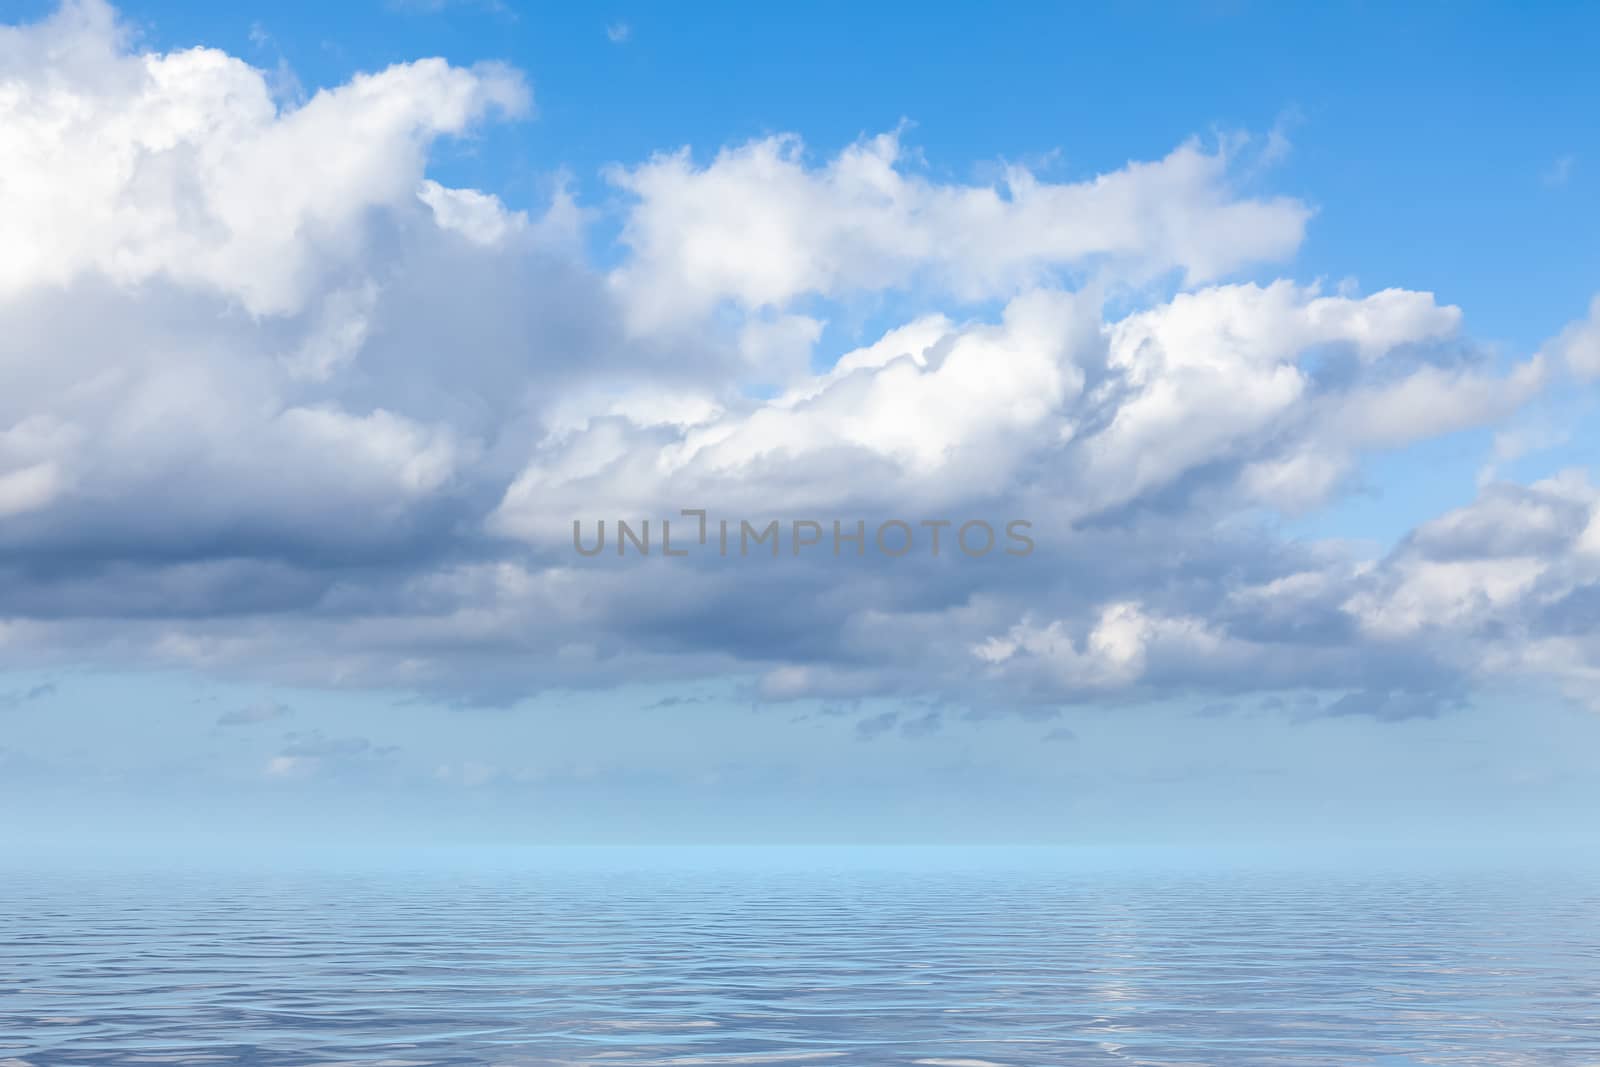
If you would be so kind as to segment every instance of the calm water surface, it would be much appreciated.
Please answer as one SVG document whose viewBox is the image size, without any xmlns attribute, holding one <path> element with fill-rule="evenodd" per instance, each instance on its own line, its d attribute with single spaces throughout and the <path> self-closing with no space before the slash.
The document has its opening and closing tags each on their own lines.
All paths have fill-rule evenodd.
<svg viewBox="0 0 1600 1067">
<path fill-rule="evenodd" d="M 482 860 L 368 867 L 352 864 L 202 870 L 73 870 L 15 863 L 0 869 L 0 1065 L 82 1064 L 466 1064 L 729 1065 L 1330 1064 L 1600 1064 L 1600 889 L 1589 874 L 1528 868 L 1416 871 L 1094 864 L 1071 859 L 895 859 L 796 853 L 778 861 Z"/>
</svg>

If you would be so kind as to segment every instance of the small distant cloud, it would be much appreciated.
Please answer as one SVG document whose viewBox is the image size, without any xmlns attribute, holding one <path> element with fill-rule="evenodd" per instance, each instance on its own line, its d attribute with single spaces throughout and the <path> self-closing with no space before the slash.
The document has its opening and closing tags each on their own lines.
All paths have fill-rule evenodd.
<svg viewBox="0 0 1600 1067">
<path fill-rule="evenodd" d="M 1569 154 L 1559 157 L 1541 176 L 1542 183 L 1547 187 L 1554 188 L 1565 186 L 1570 180 L 1575 164 L 1575 157 Z"/>
<path fill-rule="evenodd" d="M 859 721 L 856 725 L 857 740 L 870 740 L 895 730 L 904 738 L 920 738 L 932 735 L 941 728 L 943 721 L 941 713 L 935 709 L 915 717 L 903 718 L 899 712 L 889 711 Z"/>
<path fill-rule="evenodd" d="M 268 777 L 279 778 L 304 777 L 313 772 L 317 766 L 316 761 L 305 757 L 279 755 L 269 759 L 264 772 Z"/>
<path fill-rule="evenodd" d="M 1268 134 L 1257 161 L 1258 167 L 1268 167 L 1276 165 L 1286 159 L 1292 151 L 1291 131 L 1305 122 L 1304 113 L 1296 106 L 1291 105 L 1280 112 Z"/>
<path fill-rule="evenodd" d="M 7 780 L 14 782 L 26 777 L 41 780 L 54 778 L 58 772 L 49 765 L 24 752 L 0 745 L 0 772 L 3 772 Z"/>
<path fill-rule="evenodd" d="M 508 19 L 515 19 L 515 13 L 501 0 L 388 0 L 387 6 L 390 11 L 402 14 L 423 15 L 439 14 L 450 10 L 461 9 L 474 9 Z"/>
<path fill-rule="evenodd" d="M 1065 727 L 1057 727 L 1044 735 L 1041 740 L 1045 742 L 1055 743 L 1060 742 L 1074 742 L 1078 740 L 1078 735 L 1070 729 Z"/>
<path fill-rule="evenodd" d="M 226 712 L 219 716 L 215 723 L 219 726 L 241 726 L 258 724 L 273 721 L 287 717 L 292 714 L 292 709 L 282 704 L 270 703 L 262 703 Z"/>
<path fill-rule="evenodd" d="M 1262 698 L 1257 705 L 1259 711 L 1270 713 L 1289 713 L 1303 716 L 1315 713 L 1321 705 L 1318 697 L 1308 694 L 1299 694 L 1291 697 L 1272 695 Z"/>
<path fill-rule="evenodd" d="M 890 711 L 882 713 L 862 720 L 856 724 L 856 734 L 859 740 L 870 740 L 890 730 L 897 724 L 899 717 L 898 713 Z"/>
<path fill-rule="evenodd" d="M 58 690 L 57 684 L 51 682 L 36 685 L 29 688 L 16 690 L 0 693 L 0 709 L 13 709 L 54 695 Z"/>
<path fill-rule="evenodd" d="M 605 31 L 609 41 L 614 44 L 623 44 L 631 39 L 632 31 L 631 25 L 626 22 L 619 21 L 608 24 Z"/>
<path fill-rule="evenodd" d="M 696 696 L 686 696 L 668 695 L 646 706 L 646 710 L 650 710 L 705 703 L 707 698 Z"/>
<path fill-rule="evenodd" d="M 376 744 L 364 737 L 327 737 L 319 731 L 286 734 L 284 747 L 266 763 L 265 774 L 273 778 L 302 778 L 329 772 L 340 775 L 360 772 L 364 768 L 370 768 L 398 751 L 398 746 Z"/>
<path fill-rule="evenodd" d="M 500 777 L 500 771 L 491 765 L 468 761 L 460 763 L 440 765 L 435 772 L 435 778 L 443 782 L 460 785 L 471 788 L 489 784 Z"/>
<path fill-rule="evenodd" d="M 1332 702 L 1317 714 L 1323 717 L 1367 716 L 1384 722 L 1396 722 L 1414 719 L 1433 719 L 1445 712 L 1465 707 L 1466 701 L 1458 694 L 1443 692 L 1368 689 L 1351 693 Z"/>
<path fill-rule="evenodd" d="M 350 758 L 368 755 L 388 755 L 398 750 L 396 746 L 377 746 L 365 737 L 326 737 L 317 730 L 306 733 L 292 733 L 286 736 L 287 743 L 281 754 L 285 756 L 317 759 L 330 758 Z"/>
<path fill-rule="evenodd" d="M 1203 718 L 1219 718 L 1228 716 L 1237 710 L 1237 704 L 1227 701 L 1220 701 L 1206 704 L 1196 710 L 1196 715 Z"/>
</svg>

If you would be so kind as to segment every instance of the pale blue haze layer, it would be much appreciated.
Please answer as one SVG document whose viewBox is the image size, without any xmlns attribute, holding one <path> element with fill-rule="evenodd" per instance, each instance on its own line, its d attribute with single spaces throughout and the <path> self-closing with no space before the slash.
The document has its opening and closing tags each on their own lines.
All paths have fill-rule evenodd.
<svg viewBox="0 0 1600 1067">
<path fill-rule="evenodd" d="M 45 1066 L 100 1063 L 399 1064 L 1010 1064 L 1522 1064 L 1552 1067 L 1600 1063 L 1600 884 L 1569 860 L 1457 861 L 1323 857 L 1315 861 L 1203 860 L 1170 852 L 804 851 L 550 851 L 444 856 L 423 861 L 355 860 L 133 868 L 33 862 L 9 868 L 0 891 L 0 1062 Z"/>
</svg>

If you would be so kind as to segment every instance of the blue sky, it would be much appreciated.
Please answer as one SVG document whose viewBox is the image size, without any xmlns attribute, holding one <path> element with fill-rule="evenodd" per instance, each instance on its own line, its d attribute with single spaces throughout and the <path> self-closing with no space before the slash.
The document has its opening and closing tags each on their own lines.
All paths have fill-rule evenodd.
<svg viewBox="0 0 1600 1067">
<path fill-rule="evenodd" d="M 368 837 L 497 841 L 1341 841 L 1383 836 L 1534 838 L 1591 832 L 1600 731 L 1600 515 L 1594 413 L 1600 367 L 1598 12 L 1583 5 L 1118 5 L 586 8 L 443 2 L 345 5 L 21 4 L 1 9 L 0 82 L 12 88 L 0 293 L 0 832 L 18 839 Z M 735 520 L 1031 519 L 1040 549 L 1027 559 L 581 560 L 570 550 L 570 520 L 672 517 L 695 505 Z"/>
</svg>

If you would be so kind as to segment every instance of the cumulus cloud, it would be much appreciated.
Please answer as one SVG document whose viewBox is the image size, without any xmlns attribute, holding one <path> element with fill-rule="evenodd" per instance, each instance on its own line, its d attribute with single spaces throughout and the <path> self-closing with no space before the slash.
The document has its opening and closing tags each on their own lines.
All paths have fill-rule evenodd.
<svg viewBox="0 0 1600 1067">
<path fill-rule="evenodd" d="M 1022 167 L 1011 167 L 999 185 L 951 185 L 933 181 L 908 169 L 899 131 L 861 140 L 819 166 L 810 166 L 799 138 L 777 135 L 720 151 L 706 166 L 697 166 L 687 149 L 610 171 L 611 182 L 636 199 L 622 236 L 632 255 L 611 277 L 630 308 L 630 322 L 641 331 L 673 326 L 728 301 L 744 309 L 783 308 L 803 296 L 839 296 L 926 282 L 966 299 L 993 298 L 1045 280 L 1060 270 L 1098 266 L 1138 279 L 1177 270 L 1190 282 L 1210 281 L 1253 262 L 1285 258 L 1298 246 L 1311 211 L 1293 198 L 1247 198 L 1232 188 L 1234 157 L 1243 146 L 1229 142 L 1210 151 L 1191 141 L 1161 159 L 1073 183 L 1046 182 Z"/>
<path fill-rule="evenodd" d="M 8 235 L 0 259 L 0 295 L 65 283 L 92 272 L 126 285 L 158 278 L 234 296 L 253 314 L 292 313 L 311 295 L 319 259 L 351 260 L 361 255 L 367 212 L 415 195 L 432 138 L 463 131 L 493 109 L 517 114 L 528 109 L 528 94 L 519 75 L 501 68 L 458 69 L 436 59 L 398 65 L 317 94 L 301 106 L 280 111 L 261 72 L 220 51 L 200 47 L 161 55 L 128 53 L 125 33 L 101 0 L 74 0 L 41 26 L 4 31 L 0 51 L 7 74 L 0 152 L 9 162 L 0 183 L 0 231 Z"/>
<path fill-rule="evenodd" d="M 1586 319 L 1571 324 L 1558 335 L 1547 348 L 1553 357 L 1565 363 L 1575 375 L 1585 380 L 1600 377 L 1600 295 L 1591 302 Z"/>
<path fill-rule="evenodd" d="M 489 193 L 449 189 L 423 176 L 429 143 L 439 135 L 468 133 L 480 119 L 527 109 L 521 76 L 497 66 L 463 70 L 429 59 L 354 78 L 295 107 L 274 103 L 261 71 L 213 49 L 144 54 L 103 3 L 82 0 L 36 25 L 0 28 L 0 150 L 9 159 L 0 183 L 0 489 L 0 543 L 12 551 L 0 572 L 23 606 L 52 597 L 19 588 L 41 579 L 40 557 L 78 561 L 76 568 L 46 568 L 51 583 L 93 582 L 111 602 L 124 576 L 158 600 L 153 583 L 193 587 L 198 572 L 257 587 L 286 576 L 289 600 L 315 595 L 317 561 L 361 552 L 374 562 L 412 552 L 453 522 L 462 497 L 483 491 L 484 438 L 510 439 L 522 394 L 542 379 L 520 363 L 536 338 L 583 361 L 600 314 L 585 314 L 582 291 L 601 292 L 553 246 L 571 208 L 559 191 L 545 219 L 507 210 Z M 422 325 L 411 322 L 447 277 L 463 287 Z M 459 374 L 458 345 L 490 351 Z M 544 374 L 561 376 L 562 359 L 547 360 Z M 181 614 L 191 598 L 168 589 Z M 506 297 L 527 288 L 547 300 Z"/>
<path fill-rule="evenodd" d="M 1201 479 L 1236 501 L 1298 512 L 1327 499 L 1362 452 L 1493 421 L 1530 399 L 1545 377 L 1538 357 L 1501 376 L 1439 347 L 1456 340 L 1461 313 L 1423 293 L 1388 290 L 1364 298 L 1323 296 L 1314 288 L 1281 282 L 1205 287 L 1109 323 L 1090 293 L 1030 289 L 1005 305 L 997 322 L 927 317 L 898 328 L 770 400 L 704 406 L 694 420 L 648 421 L 613 411 L 545 438 L 491 519 L 494 529 L 537 543 L 565 543 L 574 515 L 676 514 L 675 502 L 715 500 L 725 509 L 799 514 L 811 509 L 950 507 L 981 498 L 1034 496 L 1062 524 L 1087 520 Z M 1339 360 L 1350 364 L 1336 376 L 1318 373 Z"/>
<path fill-rule="evenodd" d="M 1001 670 L 1022 656 L 1036 662 L 1064 691 L 1127 686 L 1145 674 L 1151 654 L 1177 658 L 1190 657 L 1214 664 L 1223 650 L 1224 637 L 1200 619 L 1151 617 L 1139 604 L 1123 602 L 1105 605 L 1081 642 L 1073 640 L 1058 620 L 1042 628 L 1026 620 L 1011 628 L 1005 636 L 991 638 L 972 649 L 977 658 Z"/>
<path fill-rule="evenodd" d="M 1473 503 L 1420 526 L 1344 604 L 1365 632 L 1385 638 L 1403 638 L 1451 649 L 1462 670 L 1480 675 L 1554 677 L 1576 697 L 1594 703 L 1594 681 L 1600 677 L 1600 642 L 1594 638 L 1600 605 L 1600 494 L 1585 471 L 1571 470 L 1528 486 L 1499 483 L 1488 484 Z"/>
<path fill-rule="evenodd" d="M 869 138 L 819 162 L 788 134 L 725 148 L 700 164 L 688 149 L 613 168 L 622 238 L 603 269 L 583 259 L 590 217 L 553 161 L 549 203 L 513 208 L 488 190 L 449 188 L 427 173 L 431 145 L 530 111 L 519 73 L 425 59 L 354 77 L 299 104 L 278 99 L 268 74 L 216 49 L 144 52 L 103 3 L 79 0 L 39 24 L 0 29 L 0 542 L 0 661 L 166 665 L 308 685 L 389 686 L 506 704 L 538 688 L 739 675 L 758 701 L 925 695 L 1033 711 L 1056 702 L 1319 690 L 1327 713 L 1398 719 L 1447 710 L 1476 678 L 1517 675 L 1583 688 L 1595 681 L 1596 492 L 1580 470 L 1526 487 L 1487 479 L 1476 502 L 1421 526 L 1388 553 L 1273 533 L 1273 516 L 1311 514 L 1346 491 L 1369 455 L 1504 421 L 1551 384 L 1599 374 L 1593 313 L 1526 358 L 1501 359 L 1472 341 L 1462 309 L 1399 286 L 1365 294 L 1246 274 L 1292 258 L 1313 213 L 1301 200 L 1254 191 L 1266 159 L 1240 139 L 1182 144 L 1162 158 L 1063 183 L 1014 167 L 995 185 L 941 181 L 914 161 L 902 131 Z M 573 520 L 672 518 L 696 506 L 735 520 L 1029 519 L 1039 548 L 1026 559 L 792 557 L 751 561 L 578 558 L 569 545 Z M 376 745 L 307 734 L 289 741 L 266 770 L 281 777 L 372 765 Z M 852 337 L 852 302 L 890 295 L 905 314 Z M 942 719 L 905 712 L 863 724 L 863 733 L 931 734 Z M 479 770 L 447 764 L 440 777 L 477 782 Z M 244 708 L 224 725 L 271 721 Z"/>
</svg>

